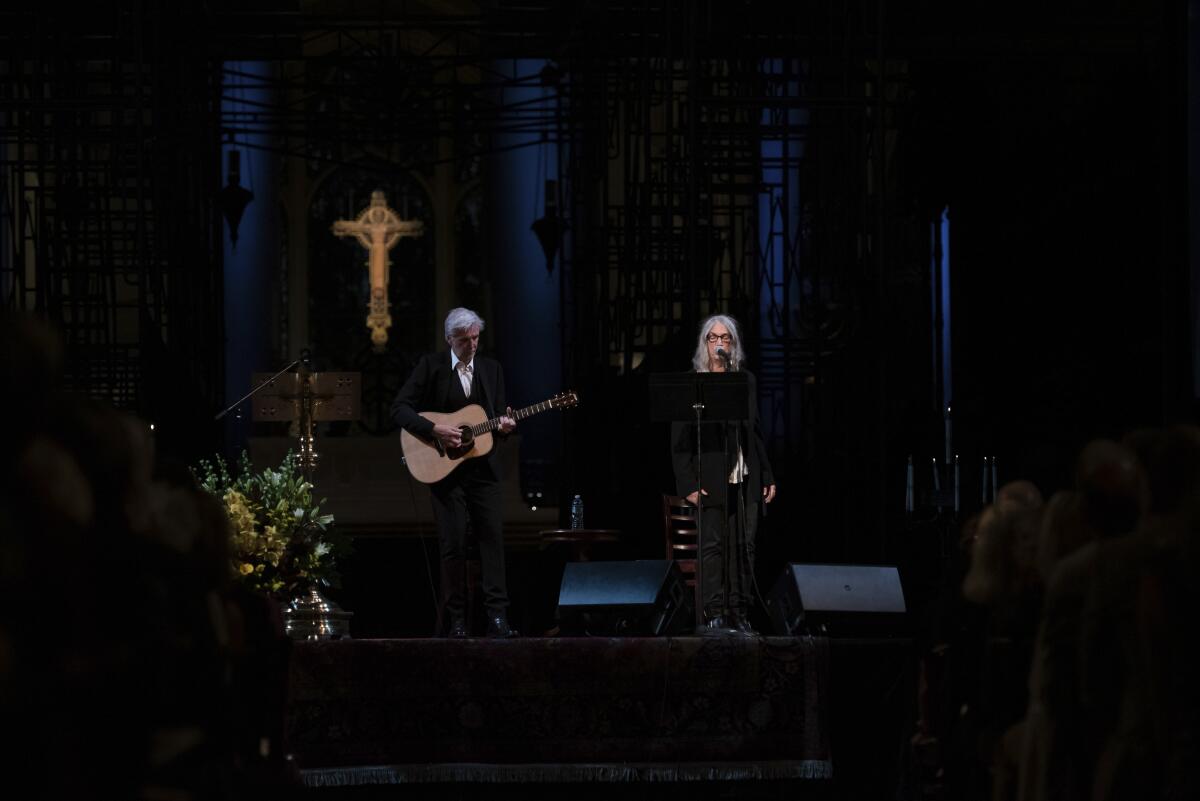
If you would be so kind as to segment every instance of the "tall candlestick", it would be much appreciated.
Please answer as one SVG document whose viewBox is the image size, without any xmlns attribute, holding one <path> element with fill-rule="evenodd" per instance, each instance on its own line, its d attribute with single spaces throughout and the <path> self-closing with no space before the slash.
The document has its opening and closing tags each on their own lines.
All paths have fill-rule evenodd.
<svg viewBox="0 0 1200 801">
<path fill-rule="evenodd" d="M 912 513 L 914 506 L 914 473 L 913 458 L 910 454 L 907 459 L 906 480 L 906 486 L 905 509 L 906 513 Z"/>
<path fill-rule="evenodd" d="M 991 487 L 993 502 L 997 497 L 997 475 L 996 456 L 991 456 Z"/>
<path fill-rule="evenodd" d="M 952 451 L 952 435 L 951 406 L 947 405 L 944 415 L 944 460 L 946 464 L 950 464 Z"/>
<path fill-rule="evenodd" d="M 954 455 L 954 509 L 956 516 L 960 510 L 960 485 L 959 462 L 959 458 L 957 454 Z"/>
<path fill-rule="evenodd" d="M 986 505 L 987 501 L 988 480 L 989 476 L 988 465 L 988 458 L 984 455 L 981 479 L 981 504 Z"/>
<path fill-rule="evenodd" d="M 942 477 L 938 476 L 937 463 L 937 458 L 935 455 L 934 460 L 934 464 L 931 465 L 934 470 L 934 503 L 937 507 L 938 512 L 942 510 Z"/>
</svg>

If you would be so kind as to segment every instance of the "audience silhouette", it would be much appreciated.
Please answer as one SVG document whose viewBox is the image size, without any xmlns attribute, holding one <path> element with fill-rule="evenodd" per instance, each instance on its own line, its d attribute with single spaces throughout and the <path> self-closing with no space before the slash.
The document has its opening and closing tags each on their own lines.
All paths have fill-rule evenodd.
<svg viewBox="0 0 1200 801">
<path fill-rule="evenodd" d="M 6 420 L 21 420 L 0 447 L 0 694 L 5 712 L 5 751 L 32 781 L 26 796 L 52 798 L 274 798 L 296 787 L 284 758 L 283 721 L 288 643 L 269 600 L 242 595 L 230 581 L 228 521 L 220 501 L 201 491 L 186 466 L 156 457 L 150 426 L 135 417 L 63 391 L 61 343 L 52 328 L 28 316 L 0 318 L 0 409 Z"/>
</svg>

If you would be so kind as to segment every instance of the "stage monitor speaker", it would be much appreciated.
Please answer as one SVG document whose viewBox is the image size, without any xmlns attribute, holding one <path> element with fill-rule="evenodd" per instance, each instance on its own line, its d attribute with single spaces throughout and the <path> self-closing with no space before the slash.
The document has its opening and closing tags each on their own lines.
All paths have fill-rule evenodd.
<svg viewBox="0 0 1200 801">
<path fill-rule="evenodd" d="M 787 566 L 772 591 L 767 606 L 777 634 L 789 635 L 801 632 L 828 631 L 849 633 L 895 626 L 905 619 L 906 606 L 897 568 L 890 566 L 807 564 L 792 563 Z"/>
<path fill-rule="evenodd" d="M 670 560 L 637 560 L 633 561 L 575 562 L 566 564 L 560 590 L 558 609 L 560 631 L 565 634 L 616 636 L 648 636 L 690 633 L 695 626 L 692 596 L 676 563 Z"/>
</svg>

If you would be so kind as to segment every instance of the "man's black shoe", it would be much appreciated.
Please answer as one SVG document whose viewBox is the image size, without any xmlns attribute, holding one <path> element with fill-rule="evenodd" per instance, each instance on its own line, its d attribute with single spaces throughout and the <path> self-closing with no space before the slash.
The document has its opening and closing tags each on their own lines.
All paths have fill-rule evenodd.
<svg viewBox="0 0 1200 801">
<path fill-rule="evenodd" d="M 451 638 L 460 639 L 468 637 L 467 628 L 463 619 L 452 619 L 447 632 L 447 636 Z"/>
<path fill-rule="evenodd" d="M 736 613 L 732 619 L 732 628 L 740 635 L 745 636 L 756 637 L 761 635 L 753 628 L 745 613 Z"/>
<path fill-rule="evenodd" d="M 489 619 L 487 631 L 487 636 L 493 638 L 514 638 L 519 636 L 519 633 L 510 627 L 504 616 L 496 616 Z"/>
<path fill-rule="evenodd" d="M 721 615 L 718 615 L 710 617 L 706 617 L 705 623 L 697 629 L 696 634 L 702 636 L 713 636 L 728 635 L 737 633 L 731 624 L 729 619 Z"/>
</svg>

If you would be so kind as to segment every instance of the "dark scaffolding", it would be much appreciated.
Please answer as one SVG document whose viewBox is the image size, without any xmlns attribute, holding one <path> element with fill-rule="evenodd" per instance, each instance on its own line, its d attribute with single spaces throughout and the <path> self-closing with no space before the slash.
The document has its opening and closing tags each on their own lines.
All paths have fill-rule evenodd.
<svg viewBox="0 0 1200 801">
<path fill-rule="evenodd" d="M 889 391 L 887 324 L 916 327 L 924 258 L 920 246 L 887 251 L 890 231 L 920 225 L 897 212 L 889 149 L 896 147 L 895 110 L 907 93 L 903 62 L 888 59 L 878 2 L 811 4 L 782 13 L 716 4 L 670 3 L 647 5 L 619 21 L 598 11 L 585 29 L 608 33 L 562 44 L 569 117 L 569 213 L 572 223 L 572 366 L 579 385 L 609 400 L 611 407 L 579 414 L 576 449 L 603 457 L 575 466 L 589 473 L 578 484 L 609 486 L 613 499 L 630 498 L 630 485 L 670 484 L 663 468 L 651 476 L 628 454 L 663 448 L 662 431 L 634 423 L 623 448 L 611 448 L 612 431 L 601 424 L 612 408 L 646 405 L 647 373 L 688 369 L 700 319 L 714 312 L 732 313 L 743 325 L 752 369 L 759 375 L 760 406 L 779 481 L 787 485 L 792 506 L 825 530 L 860 533 L 855 544 L 840 543 L 839 557 L 877 558 L 885 506 L 865 499 L 882 498 L 886 481 L 883 399 Z M 885 296 L 896 281 L 911 289 L 892 298 L 891 319 L 885 323 Z M 903 390 L 918 395 L 927 388 L 923 374 Z"/>
<path fill-rule="evenodd" d="M 197 423 L 183 412 L 209 409 L 219 396 L 222 346 L 220 261 L 214 201 L 219 173 L 215 76 L 200 34 L 208 21 L 185 4 L 114 4 L 85 13 L 37 11 L 5 12 L 0 20 L 0 286 L 5 309 L 35 312 L 61 324 L 66 339 L 67 385 L 123 409 L 146 413 L 179 410 L 174 419 L 157 421 L 170 437 Z M 185 39 L 176 34 L 187 26 L 197 34 Z"/>
</svg>

